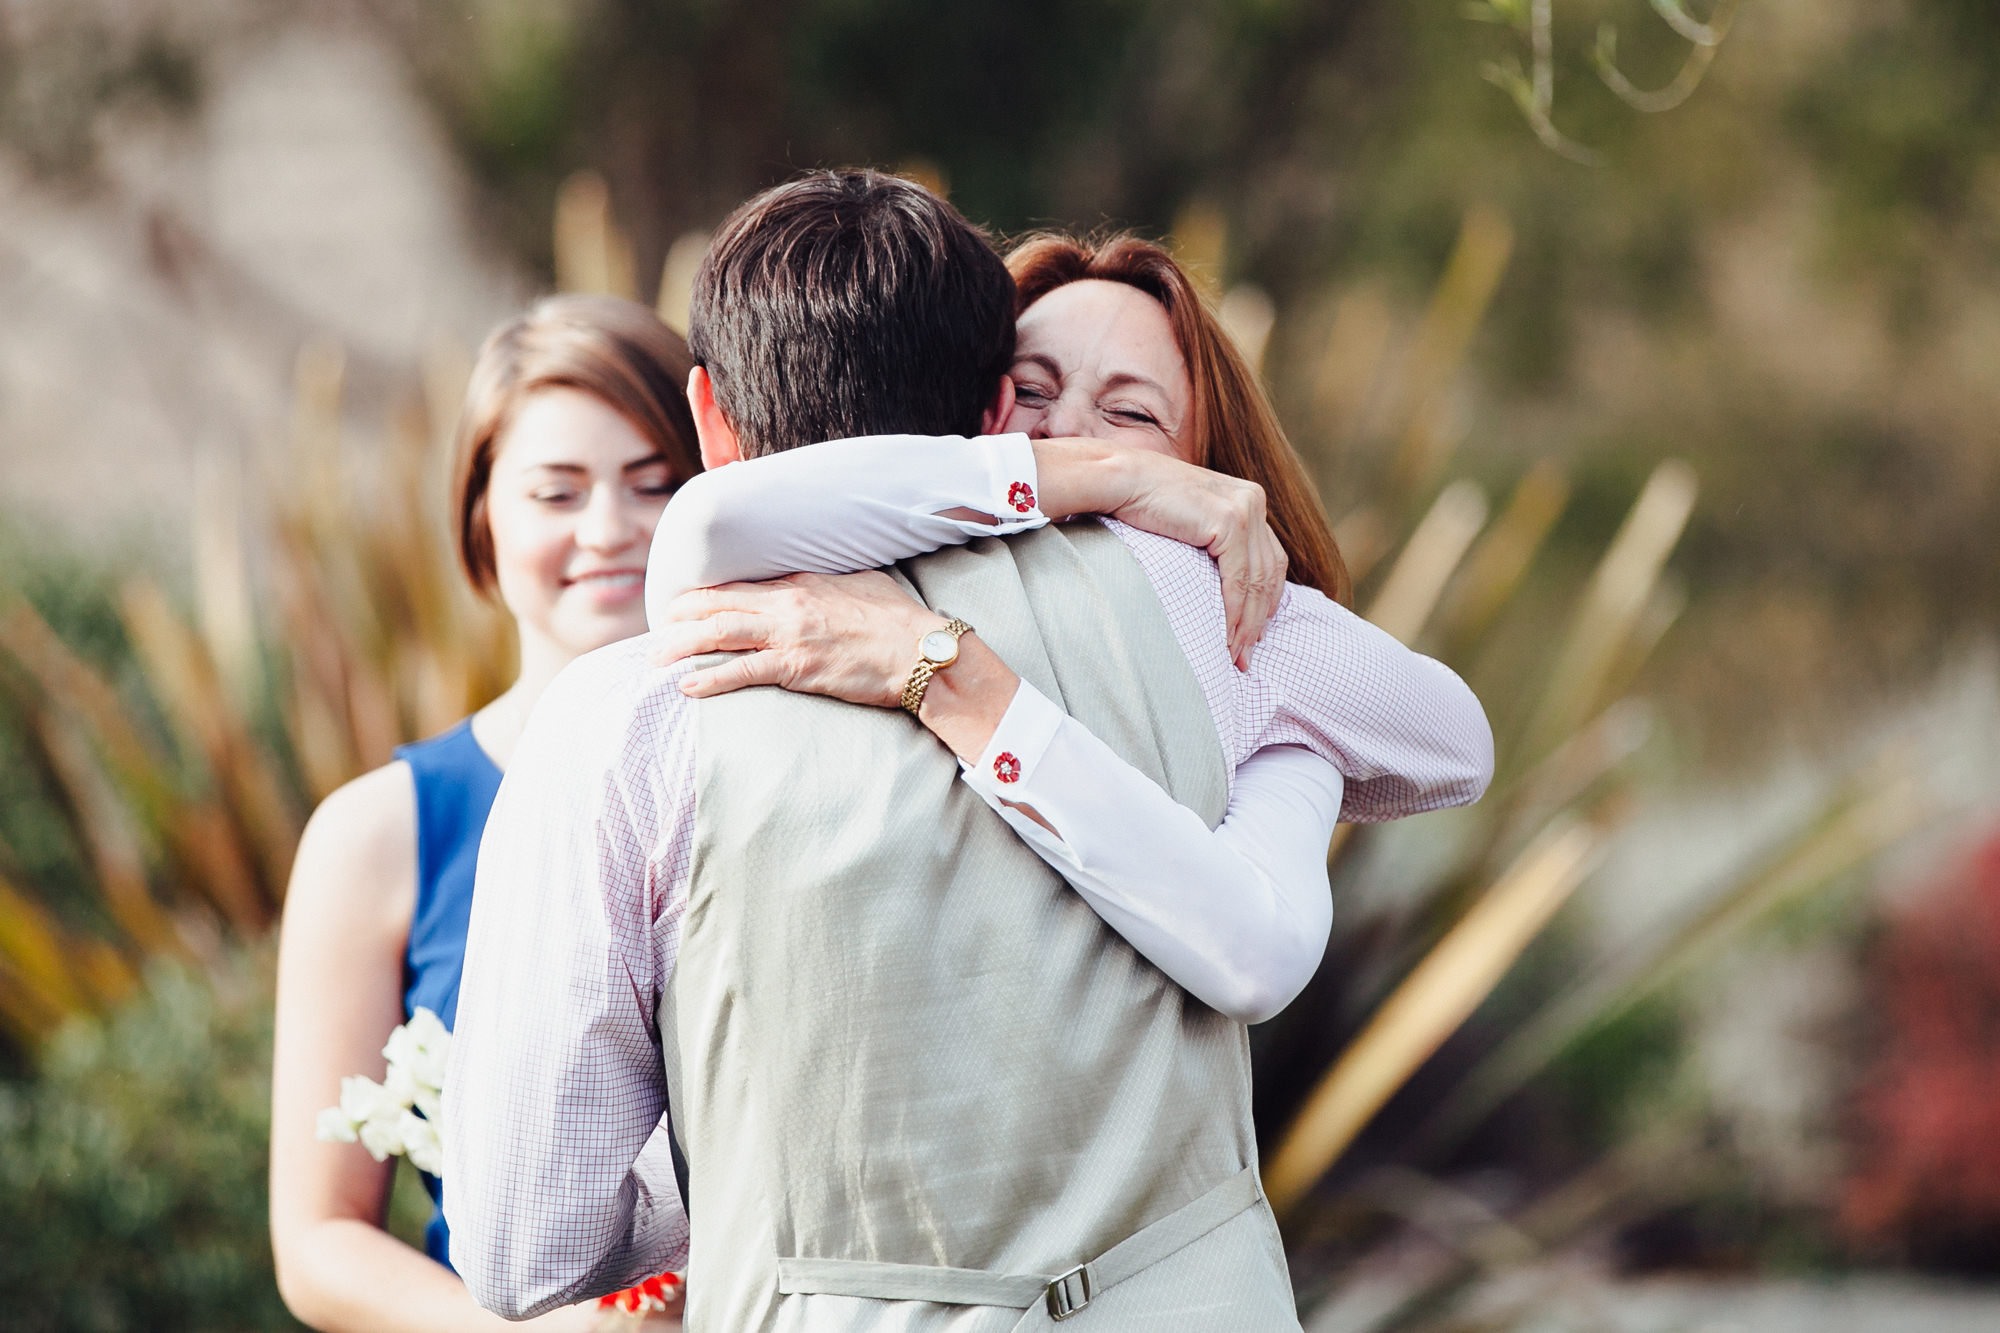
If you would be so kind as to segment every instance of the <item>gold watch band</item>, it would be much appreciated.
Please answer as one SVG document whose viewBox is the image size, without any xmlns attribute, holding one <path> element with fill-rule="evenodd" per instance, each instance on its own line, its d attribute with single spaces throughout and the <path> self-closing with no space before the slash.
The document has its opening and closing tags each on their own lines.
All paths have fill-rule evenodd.
<svg viewBox="0 0 2000 1333">
<path fill-rule="evenodd" d="M 901 706 L 914 717 L 919 715 L 922 702 L 930 682 L 937 671 L 957 660 L 956 652 L 951 658 L 943 662 L 935 662 L 927 656 L 920 656 L 907 681 L 901 696 Z M 955 641 L 973 630 L 972 626 L 960 619 L 954 618 L 941 628 L 952 635 Z"/>
</svg>

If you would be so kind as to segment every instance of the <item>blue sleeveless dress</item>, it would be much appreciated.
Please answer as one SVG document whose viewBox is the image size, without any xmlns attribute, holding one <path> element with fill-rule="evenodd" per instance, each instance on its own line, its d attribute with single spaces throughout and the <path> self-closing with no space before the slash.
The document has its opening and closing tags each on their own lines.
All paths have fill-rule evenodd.
<svg viewBox="0 0 2000 1333">
<path fill-rule="evenodd" d="M 418 823 L 418 875 L 416 901 L 404 966 L 404 1010 L 407 1019 L 421 1006 L 435 1012 L 447 1029 L 454 1028 L 480 840 L 503 774 L 473 738 L 469 718 L 437 737 L 395 749 L 395 757 L 409 764 L 414 776 Z M 426 1253 L 449 1269 L 449 1238 L 442 1207 L 442 1188 L 439 1178 L 421 1173 L 435 1210 L 426 1230 Z"/>
</svg>

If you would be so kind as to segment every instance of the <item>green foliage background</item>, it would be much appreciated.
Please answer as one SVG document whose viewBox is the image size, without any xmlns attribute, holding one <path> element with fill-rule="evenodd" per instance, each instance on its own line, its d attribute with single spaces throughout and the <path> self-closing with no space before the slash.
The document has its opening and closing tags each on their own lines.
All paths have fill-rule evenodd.
<svg viewBox="0 0 2000 1333">
<path fill-rule="evenodd" d="M 205 976 L 160 963 L 148 972 L 145 990 L 106 1024 L 75 1023 L 48 1046 L 35 1080 L 0 1087 L 0 1324 L 21 1333 L 296 1329 L 277 1296 L 265 1229 L 270 1033 L 268 952 L 232 958 Z"/>
</svg>

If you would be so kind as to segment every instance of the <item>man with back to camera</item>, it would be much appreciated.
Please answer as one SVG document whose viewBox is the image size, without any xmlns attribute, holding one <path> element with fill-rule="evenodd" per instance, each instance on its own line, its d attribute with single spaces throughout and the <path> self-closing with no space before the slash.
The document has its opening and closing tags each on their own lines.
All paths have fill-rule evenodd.
<svg viewBox="0 0 2000 1333">
<path fill-rule="evenodd" d="M 690 1234 L 666 1161 L 668 1086 L 700 1221 L 688 1252 L 692 1328 L 999 1330 L 1077 1317 L 1082 1328 L 1297 1329 L 1276 1226 L 1257 1186 L 1244 1027 L 1194 1000 L 1124 943 L 962 783 L 952 754 L 900 714 L 763 688 L 693 702 L 634 640 L 587 656 L 551 684 L 514 757 L 483 847 L 446 1111 L 454 1263 L 483 1305 L 521 1318 L 672 1265 Z M 889 430 L 971 434 L 988 424 L 1013 349 L 1013 283 L 983 235 L 921 187 L 871 173 L 820 173 L 765 193 L 728 220 L 703 263 L 691 310 L 697 370 L 691 389 L 705 463 Z M 1145 573 L 1112 533 L 1078 523 L 942 551 L 900 566 L 923 603 L 974 627 L 932 691 L 975 690 L 982 661 L 1008 661 L 1212 826 L 1226 807 L 1228 775 L 1207 704 Z"/>
</svg>

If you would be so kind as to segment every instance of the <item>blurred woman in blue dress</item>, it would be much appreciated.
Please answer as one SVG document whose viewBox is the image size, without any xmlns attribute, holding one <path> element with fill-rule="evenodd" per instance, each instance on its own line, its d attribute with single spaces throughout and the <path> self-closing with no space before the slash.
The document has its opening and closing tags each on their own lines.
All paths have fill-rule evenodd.
<svg viewBox="0 0 2000 1333">
<path fill-rule="evenodd" d="M 376 1162 L 361 1145 L 315 1140 L 315 1113 L 339 1101 L 342 1076 L 381 1076 L 387 1035 L 423 1007 L 453 1025 L 480 838 L 503 771 L 538 694 L 563 667 L 583 653 L 645 631 L 644 576 L 653 530 L 673 490 L 701 469 L 684 389 L 692 364 L 684 341 L 641 306 L 608 298 L 556 297 L 497 329 L 482 350 L 468 389 L 455 444 L 454 515 L 460 561 L 476 589 L 503 602 L 519 629 L 520 676 L 506 693 L 440 736 L 399 748 L 394 761 L 343 786 L 319 805 L 302 837 L 288 892 L 279 962 L 271 1156 L 271 1222 L 279 1285 L 298 1319 L 327 1333 L 450 1333 L 527 1327 L 551 1333 L 594 1328 L 603 1317 L 593 1302 L 513 1325 L 477 1307 L 448 1264 L 448 1239 L 440 1203 L 419 1254 L 383 1230 L 395 1162 Z M 424 1176 L 435 1202 L 441 1182 Z"/>
</svg>

